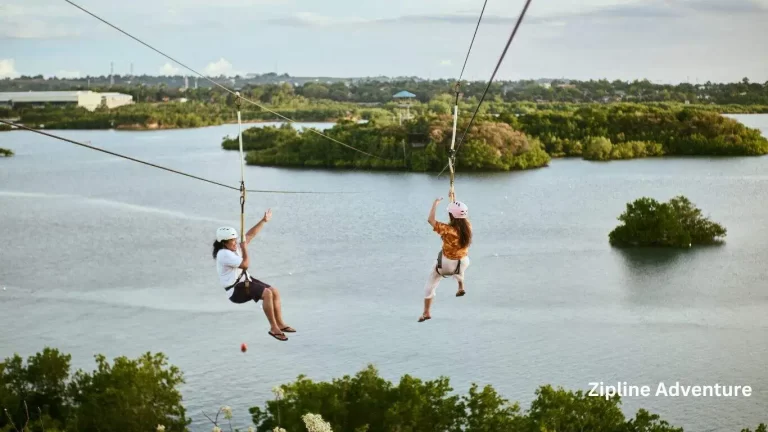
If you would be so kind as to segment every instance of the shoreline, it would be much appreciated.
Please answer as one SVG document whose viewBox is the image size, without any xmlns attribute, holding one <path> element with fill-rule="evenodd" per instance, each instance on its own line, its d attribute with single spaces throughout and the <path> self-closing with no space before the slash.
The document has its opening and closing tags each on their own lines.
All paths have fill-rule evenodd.
<svg viewBox="0 0 768 432">
<path fill-rule="evenodd" d="M 201 126 L 185 127 L 187 126 L 161 126 L 155 123 L 145 125 L 133 124 L 119 125 L 106 128 L 55 128 L 39 127 L 31 126 L 25 123 L 17 122 L 19 124 L 32 128 L 42 130 L 57 130 L 64 131 L 66 130 L 77 131 L 151 131 L 182 130 L 203 129 L 201 128 L 229 125 L 234 125 L 239 124 L 235 121 L 218 123 Z M 291 123 L 301 124 L 302 123 L 338 123 L 339 119 L 331 120 L 295 121 L 291 122 L 284 120 L 242 120 L 242 125 L 249 124 L 280 123 L 280 124 Z M 19 130 L 16 128 L 3 131 L 10 132 Z"/>
<path fill-rule="evenodd" d="M 230 121 L 203 126 L 191 127 L 169 127 L 152 124 L 144 126 L 128 125 L 114 127 L 107 129 L 66 129 L 69 130 L 111 130 L 134 131 L 149 131 L 183 129 L 195 129 L 218 126 L 229 125 L 234 125 L 238 124 L 237 121 Z M 338 123 L 339 119 L 331 119 L 333 120 L 311 121 L 300 121 L 296 120 L 292 122 L 285 120 L 244 120 L 240 122 L 243 124 L 282 123 L 280 124 L 291 123 Z"/>
<path fill-rule="evenodd" d="M 79 131 L 98 130 L 133 131 L 153 131 L 183 129 L 183 130 L 226 125 L 237 124 L 236 118 L 231 120 L 207 124 L 200 126 L 162 126 L 157 123 L 142 124 L 136 123 L 105 127 L 78 127 L 46 128 L 44 122 L 30 126 L 29 122 L 20 122 L 21 118 L 14 118 L 13 122 L 32 128 L 44 130 L 75 130 Z M 276 116 L 272 120 L 261 119 L 254 119 L 242 120 L 240 123 L 254 125 L 268 123 L 276 123 L 280 124 L 291 123 L 338 123 L 339 121 L 346 120 L 360 122 L 364 118 L 347 118 L 341 117 L 318 120 L 299 120 L 287 121 Z M 762 112 L 730 112 L 727 110 L 706 110 L 716 112 L 723 117 L 736 116 L 768 115 L 768 111 Z M 0 132 L 17 130 L 14 127 L 9 130 L 0 128 Z M 577 107 L 583 104 L 569 104 Z M 279 108 L 273 111 L 279 112 Z M 557 103 L 551 103 L 550 104 L 557 105 Z M 609 106 L 612 104 L 603 104 Z M 66 121 L 60 121 L 62 124 Z M 41 123 L 43 127 L 39 127 Z M 728 107 L 724 105 L 723 108 Z"/>
</svg>

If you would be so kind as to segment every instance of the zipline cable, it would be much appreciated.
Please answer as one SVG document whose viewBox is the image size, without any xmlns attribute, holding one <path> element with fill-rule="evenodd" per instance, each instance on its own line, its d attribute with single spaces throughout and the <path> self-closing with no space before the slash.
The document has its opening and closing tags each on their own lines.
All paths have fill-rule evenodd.
<svg viewBox="0 0 768 432">
<path fill-rule="evenodd" d="M 123 155 L 100 148 L 45 132 L 12 122 L 0 119 L 0 123 L 6 124 L 10 126 L 36 133 L 56 139 L 85 147 L 91 149 L 136 162 L 178 174 L 233 190 L 242 190 L 242 185 L 238 188 L 221 183 L 196 176 L 172 169 Z M 268 190 L 248 190 L 248 192 L 264 193 L 287 194 L 352 194 L 360 192 L 326 192 L 304 191 L 290 191 Z"/>
<path fill-rule="evenodd" d="M 527 0 L 523 9 L 500 57 L 492 75 L 476 108 L 467 127 L 464 132 L 453 156 L 455 157 L 455 153 L 459 150 L 475 119 L 491 85 L 495 76 L 498 71 L 515 36 L 529 7 L 531 0 Z M 438 177 L 452 164 L 448 163 L 438 175 Z"/>
<path fill-rule="evenodd" d="M 460 82 L 462 78 L 473 46 L 485 9 L 487 5 L 487 0 L 485 0 L 481 13 L 479 17 L 475 31 L 473 36 L 466 56 L 465 61 L 463 66 L 459 77 L 458 82 Z"/>
<path fill-rule="evenodd" d="M 73 6 L 131 38 L 161 55 L 189 70 L 201 77 L 209 81 L 216 86 L 237 97 L 237 93 L 233 91 L 170 56 L 139 39 L 91 12 L 69 0 L 63 0 Z M 326 138 L 345 147 L 374 158 L 386 160 L 382 158 L 358 149 L 326 135 L 312 128 L 308 130 Z M 296 121 L 269 109 L 255 102 L 243 97 L 242 99 L 291 123 L 296 123 Z"/>
</svg>

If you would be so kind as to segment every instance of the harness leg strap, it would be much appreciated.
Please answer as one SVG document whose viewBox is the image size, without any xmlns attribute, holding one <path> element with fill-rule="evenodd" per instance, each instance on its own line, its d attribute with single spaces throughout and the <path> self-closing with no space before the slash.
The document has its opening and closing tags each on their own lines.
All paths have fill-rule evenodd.
<svg viewBox="0 0 768 432">
<path fill-rule="evenodd" d="M 440 270 L 442 269 L 442 262 L 443 254 L 441 249 L 438 255 L 437 260 L 437 264 L 435 269 L 436 273 L 444 278 L 448 278 L 452 275 L 456 275 L 460 274 L 461 264 L 461 260 L 457 260 L 457 266 L 455 270 L 452 274 L 447 275 L 447 276 L 442 274 Z"/>
<path fill-rule="evenodd" d="M 224 288 L 226 292 L 227 291 L 234 288 L 237 284 L 241 282 L 241 278 L 242 280 L 245 275 L 245 283 L 246 293 L 249 293 L 249 281 L 250 277 L 246 276 L 246 272 L 244 269 L 233 284 Z"/>
</svg>

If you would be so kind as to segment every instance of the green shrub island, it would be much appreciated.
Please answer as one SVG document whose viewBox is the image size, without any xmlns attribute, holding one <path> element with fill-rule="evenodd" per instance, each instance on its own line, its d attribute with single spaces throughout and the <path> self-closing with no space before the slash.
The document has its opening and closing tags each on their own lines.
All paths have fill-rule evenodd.
<svg viewBox="0 0 768 432">
<path fill-rule="evenodd" d="M 663 204 L 652 198 L 644 197 L 627 204 L 626 210 L 618 219 L 623 223 L 609 233 L 610 244 L 617 247 L 664 247 L 687 248 L 696 245 L 708 245 L 721 243 L 727 231 L 724 227 L 703 217 L 701 210 L 692 204 L 689 199 L 683 196 L 676 196 Z"/>
</svg>

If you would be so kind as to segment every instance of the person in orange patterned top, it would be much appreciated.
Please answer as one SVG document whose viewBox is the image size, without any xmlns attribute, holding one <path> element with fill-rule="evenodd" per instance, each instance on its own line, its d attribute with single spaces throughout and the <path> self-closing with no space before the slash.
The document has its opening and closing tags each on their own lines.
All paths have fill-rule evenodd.
<svg viewBox="0 0 768 432">
<path fill-rule="evenodd" d="M 425 286 L 424 311 L 418 322 L 422 322 L 431 319 L 430 310 L 440 280 L 444 277 L 453 277 L 458 283 L 457 297 L 465 295 L 464 284 L 464 273 L 469 265 L 468 250 L 472 240 L 472 228 L 468 218 L 468 208 L 464 203 L 457 201 L 451 202 L 448 207 L 450 223 L 446 224 L 435 220 L 436 207 L 443 198 L 439 198 L 434 201 L 430 212 L 428 221 L 435 232 L 441 236 L 443 245 Z"/>
</svg>

